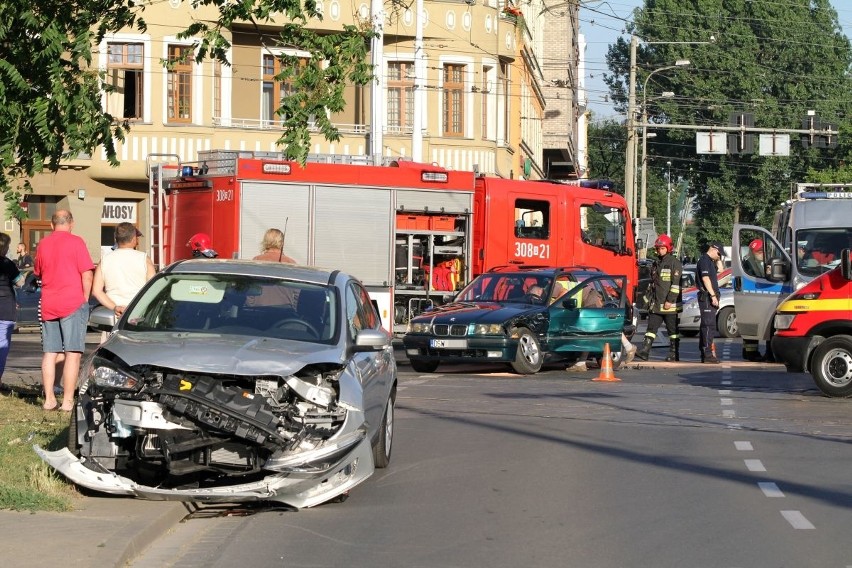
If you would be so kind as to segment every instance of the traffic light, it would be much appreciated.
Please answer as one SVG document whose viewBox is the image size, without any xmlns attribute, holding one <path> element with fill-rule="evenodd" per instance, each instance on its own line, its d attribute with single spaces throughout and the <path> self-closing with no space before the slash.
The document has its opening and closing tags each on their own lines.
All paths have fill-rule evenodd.
<svg viewBox="0 0 852 568">
<path fill-rule="evenodd" d="M 729 125 L 741 128 L 741 131 L 737 133 L 728 133 L 728 149 L 730 154 L 754 154 L 755 134 L 749 134 L 745 132 L 746 129 L 754 127 L 754 115 L 751 113 L 734 112 L 729 115 Z"/>
<path fill-rule="evenodd" d="M 814 114 L 810 114 L 804 118 L 802 124 L 802 129 L 811 131 L 809 133 L 799 135 L 803 148 L 807 149 L 812 146 L 816 148 L 837 148 L 838 134 L 821 134 L 825 131 L 834 132 L 838 129 L 836 124 L 824 123 Z"/>
</svg>

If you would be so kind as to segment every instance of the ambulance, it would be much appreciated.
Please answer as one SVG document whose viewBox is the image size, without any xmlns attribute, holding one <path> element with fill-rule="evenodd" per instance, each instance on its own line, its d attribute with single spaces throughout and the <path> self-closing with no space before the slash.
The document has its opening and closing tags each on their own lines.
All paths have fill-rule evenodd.
<svg viewBox="0 0 852 568">
<path fill-rule="evenodd" d="M 782 360 L 790 372 L 809 372 L 820 390 L 828 396 L 837 397 L 852 397 L 852 266 L 849 249 L 844 249 L 841 254 L 839 265 L 809 283 L 787 298 L 778 308 L 774 318 L 775 334 L 772 339 L 772 347 L 775 357 Z"/>
</svg>

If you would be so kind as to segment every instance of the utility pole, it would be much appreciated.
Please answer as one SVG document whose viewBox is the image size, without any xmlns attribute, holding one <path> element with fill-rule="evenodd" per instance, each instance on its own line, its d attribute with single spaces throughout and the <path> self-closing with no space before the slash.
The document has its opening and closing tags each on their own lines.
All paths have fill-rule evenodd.
<svg viewBox="0 0 852 568">
<path fill-rule="evenodd" d="M 637 151 L 635 118 L 636 112 L 636 64 L 638 41 L 638 36 L 632 35 L 630 43 L 630 61 L 628 87 L 627 130 L 625 180 L 625 198 L 632 217 L 636 216 L 635 206 L 636 196 L 636 155 Z"/>
</svg>

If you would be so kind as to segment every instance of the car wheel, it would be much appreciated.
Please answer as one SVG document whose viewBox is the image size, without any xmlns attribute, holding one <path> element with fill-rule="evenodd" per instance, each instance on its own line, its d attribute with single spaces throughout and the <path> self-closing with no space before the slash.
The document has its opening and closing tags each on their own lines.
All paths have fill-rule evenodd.
<svg viewBox="0 0 852 568">
<path fill-rule="evenodd" d="M 423 360 L 415 359 L 411 359 L 410 362 L 412 368 L 415 372 L 426 373 L 431 373 L 435 371 L 439 365 L 438 361 Z"/>
<path fill-rule="evenodd" d="M 374 464 L 376 468 L 385 468 L 389 465 L 391 456 L 393 437 L 394 415 L 396 391 L 395 387 L 390 394 L 380 428 L 379 434 L 373 449 Z"/>
<path fill-rule="evenodd" d="M 535 374 L 540 370 L 543 364 L 543 354 L 539 342 L 529 329 L 525 328 L 518 328 L 517 333 L 519 334 L 518 341 L 518 347 L 515 360 L 511 365 L 514 371 L 519 374 Z"/>
<path fill-rule="evenodd" d="M 852 397 L 852 336 L 841 335 L 829 338 L 819 345 L 815 351 L 811 365 L 811 371 L 815 382 L 819 389 L 828 396 L 837 397 Z"/>
<path fill-rule="evenodd" d="M 738 336 L 738 328 L 735 311 L 733 307 L 728 306 L 720 310 L 717 316 L 717 323 L 718 331 L 721 337 L 730 338 L 734 338 Z"/>
</svg>

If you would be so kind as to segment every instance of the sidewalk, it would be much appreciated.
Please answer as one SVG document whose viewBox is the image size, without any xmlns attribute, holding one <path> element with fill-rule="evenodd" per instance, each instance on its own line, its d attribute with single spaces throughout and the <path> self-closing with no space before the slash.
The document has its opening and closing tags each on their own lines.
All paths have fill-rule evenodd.
<svg viewBox="0 0 852 568">
<path fill-rule="evenodd" d="M 77 503 L 77 509 L 68 513 L 38 512 L 34 513 L 0 510 L 0 556 L 3 566 L 40 568 L 73 567 L 123 567 L 192 511 L 187 504 L 178 502 L 148 501 L 125 497 L 104 497 L 84 496 Z M 34 393 L 41 393 L 41 346 L 38 332 L 25 332 L 14 334 L 3 382 L 14 389 Z M 99 340 L 99 334 L 88 334 L 87 339 L 87 351 L 94 348 Z"/>
</svg>

